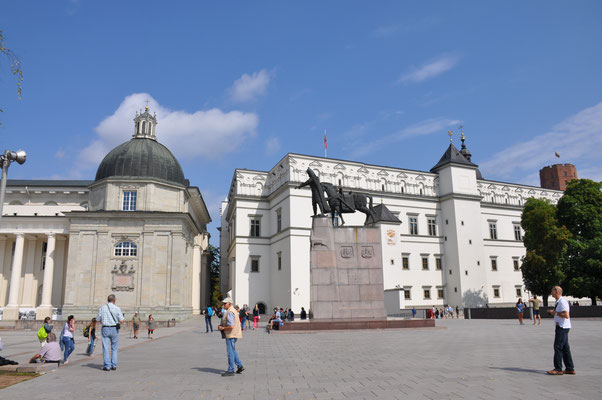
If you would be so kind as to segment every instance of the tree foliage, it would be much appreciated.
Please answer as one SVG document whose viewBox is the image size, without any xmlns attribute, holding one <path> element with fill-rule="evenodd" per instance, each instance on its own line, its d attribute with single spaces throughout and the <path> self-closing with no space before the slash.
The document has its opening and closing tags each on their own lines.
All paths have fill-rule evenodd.
<svg viewBox="0 0 602 400">
<path fill-rule="evenodd" d="M 547 306 L 547 299 L 552 287 L 561 283 L 564 277 L 562 265 L 564 255 L 566 251 L 570 234 L 567 228 L 558 224 L 556 207 L 545 200 L 530 198 L 526 203 L 522 213 L 521 224 L 525 231 L 524 242 L 526 253 L 521 268 L 525 287 L 534 294 L 543 296 L 545 306 Z"/>
<path fill-rule="evenodd" d="M 579 179 L 569 182 L 563 197 L 558 202 L 558 215 L 559 223 L 565 226 L 572 234 L 568 244 L 565 261 L 565 276 L 564 285 L 567 292 L 576 297 L 590 297 L 595 305 L 596 296 L 602 297 L 602 183 L 586 179 Z"/>
<path fill-rule="evenodd" d="M 4 56 L 8 59 L 11 73 L 16 78 L 17 82 L 17 92 L 19 100 L 21 100 L 22 88 L 23 74 L 21 66 L 21 61 L 6 45 L 2 30 L 0 30 L 0 55 Z M 0 107 L 0 112 L 4 111 Z"/>
<path fill-rule="evenodd" d="M 220 290 L 220 249 L 210 244 L 208 250 L 210 254 L 209 257 L 210 281 L 210 304 L 213 306 L 217 306 L 221 304 L 221 300 L 223 299 L 223 295 Z"/>
</svg>

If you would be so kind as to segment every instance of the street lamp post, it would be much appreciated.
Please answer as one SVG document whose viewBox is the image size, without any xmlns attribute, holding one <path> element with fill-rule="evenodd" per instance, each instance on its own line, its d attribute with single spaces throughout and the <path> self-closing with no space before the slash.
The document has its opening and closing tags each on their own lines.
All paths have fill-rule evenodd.
<svg viewBox="0 0 602 400">
<path fill-rule="evenodd" d="M 4 154 L 0 155 L 0 164 L 2 169 L 2 173 L 0 185 L 0 222 L 2 218 L 3 207 L 5 195 L 7 175 L 8 168 L 11 162 L 15 161 L 20 164 L 23 164 L 26 160 L 26 152 L 22 150 L 14 151 L 6 150 Z"/>
</svg>

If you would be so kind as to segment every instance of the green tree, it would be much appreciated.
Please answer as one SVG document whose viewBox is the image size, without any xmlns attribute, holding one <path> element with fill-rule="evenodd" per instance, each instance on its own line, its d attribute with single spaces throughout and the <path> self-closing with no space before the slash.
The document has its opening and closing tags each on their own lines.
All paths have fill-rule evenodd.
<svg viewBox="0 0 602 400">
<path fill-rule="evenodd" d="M 526 203 L 522 213 L 521 224 L 525 231 L 524 242 L 526 249 L 526 255 L 523 260 L 521 267 L 525 287 L 533 294 L 543 296 L 544 306 L 547 306 L 547 299 L 553 286 L 560 284 L 564 277 L 562 266 L 562 258 L 566 250 L 570 234 L 565 226 L 559 226 L 556 207 L 545 200 L 529 198 Z"/>
<path fill-rule="evenodd" d="M 217 306 L 221 305 L 221 300 L 223 299 L 223 295 L 220 290 L 220 250 L 210 244 L 208 249 L 209 253 L 210 285 L 210 304 L 213 306 Z"/>
<path fill-rule="evenodd" d="M 21 64 L 20 60 L 6 45 L 2 30 L 0 30 L 0 55 L 4 55 L 8 59 L 10 66 L 10 70 L 17 80 L 17 91 L 19 100 L 21 100 L 23 73 L 21 68 Z M 0 112 L 4 111 L 0 107 Z M 0 125 L 2 125 L 1 121 Z"/>
<path fill-rule="evenodd" d="M 592 304 L 596 305 L 596 296 L 602 297 L 602 183 L 586 179 L 578 179 L 570 182 L 558 204 L 558 214 L 559 222 L 568 228 L 572 235 L 569 241 L 564 264 L 566 277 L 563 284 L 569 294 L 578 297 L 588 297 L 592 299 Z"/>
</svg>

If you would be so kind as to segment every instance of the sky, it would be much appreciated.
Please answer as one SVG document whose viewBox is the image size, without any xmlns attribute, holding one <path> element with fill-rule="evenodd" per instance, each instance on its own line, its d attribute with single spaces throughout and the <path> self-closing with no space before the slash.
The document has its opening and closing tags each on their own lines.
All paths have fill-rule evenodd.
<svg viewBox="0 0 602 400">
<path fill-rule="evenodd" d="M 94 179 L 98 164 L 109 150 L 132 137 L 134 113 L 147 105 L 158 115 L 157 138 L 171 149 L 182 165 L 186 177 L 201 190 L 213 220 L 209 230 L 216 245 L 220 202 L 227 194 L 235 167 L 269 171 L 287 152 L 324 156 L 324 130 L 328 140 L 328 157 L 426 171 L 436 164 L 449 144 L 448 130 L 454 130 L 454 143 L 459 146 L 459 128 L 462 124 L 468 147 L 486 179 L 539 186 L 539 168 L 556 163 L 576 164 L 579 177 L 602 181 L 602 1 L 428 1 L 296 1 L 228 1 L 65 1 L 0 1 L 0 26 L 6 44 L 20 59 L 23 71 L 22 100 L 18 100 L 16 79 L 11 75 L 7 58 L 0 56 L 0 149 L 27 150 L 27 163 L 10 167 L 10 179 Z"/>
</svg>

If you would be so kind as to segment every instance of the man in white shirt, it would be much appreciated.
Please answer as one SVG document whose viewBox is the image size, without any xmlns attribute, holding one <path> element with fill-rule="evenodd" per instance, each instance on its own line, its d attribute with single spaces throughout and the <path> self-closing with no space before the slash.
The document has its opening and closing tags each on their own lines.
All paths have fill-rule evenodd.
<svg viewBox="0 0 602 400">
<path fill-rule="evenodd" d="M 572 375 L 576 374 L 571 354 L 568 338 L 568 334 L 571 327 L 570 314 L 570 307 L 568 301 L 562 297 L 563 291 L 560 286 L 555 286 L 552 290 L 551 294 L 556 300 L 554 309 L 547 312 L 554 316 L 555 328 L 554 353 L 554 369 L 546 372 L 551 375 L 561 375 L 565 374 Z M 562 366 L 563 360 L 566 368 L 563 372 Z"/>
</svg>

